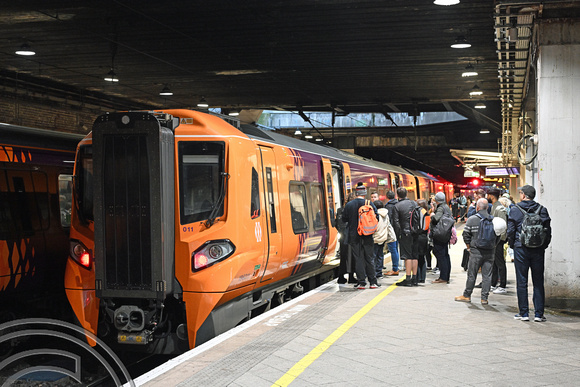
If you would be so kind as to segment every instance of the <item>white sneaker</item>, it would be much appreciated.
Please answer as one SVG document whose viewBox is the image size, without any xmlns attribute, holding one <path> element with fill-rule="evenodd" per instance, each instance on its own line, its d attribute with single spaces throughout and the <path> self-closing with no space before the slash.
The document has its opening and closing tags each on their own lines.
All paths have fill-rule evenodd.
<svg viewBox="0 0 580 387">
<path fill-rule="evenodd" d="M 497 288 L 498 287 L 492 286 L 490 288 L 490 292 L 494 292 Z"/>
<path fill-rule="evenodd" d="M 495 294 L 506 294 L 507 292 L 507 290 L 506 289 L 501 287 L 497 287 L 493 292 Z"/>
</svg>

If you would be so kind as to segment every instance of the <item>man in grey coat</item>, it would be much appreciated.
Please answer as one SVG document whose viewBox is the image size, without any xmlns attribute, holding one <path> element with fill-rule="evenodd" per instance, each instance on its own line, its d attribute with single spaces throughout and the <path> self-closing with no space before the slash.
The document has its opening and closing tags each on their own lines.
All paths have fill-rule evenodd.
<svg viewBox="0 0 580 387">
<path fill-rule="evenodd" d="M 468 265 L 466 286 L 463 295 L 455 297 L 455 301 L 466 302 L 471 302 L 471 297 L 479 268 L 481 267 L 482 279 L 481 304 L 487 306 L 491 283 L 491 274 L 494 258 L 495 249 L 479 249 L 476 243 L 480 224 L 482 218 L 489 218 L 488 209 L 488 202 L 486 198 L 482 198 L 477 201 L 476 208 L 476 214 L 468 218 L 463 233 L 463 238 L 470 255 Z"/>
</svg>

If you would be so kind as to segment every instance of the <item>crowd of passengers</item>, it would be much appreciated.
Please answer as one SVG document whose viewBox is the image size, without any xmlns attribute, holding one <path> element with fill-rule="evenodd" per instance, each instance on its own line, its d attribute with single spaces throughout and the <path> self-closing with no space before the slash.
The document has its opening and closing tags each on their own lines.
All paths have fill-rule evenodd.
<svg viewBox="0 0 580 387">
<path fill-rule="evenodd" d="M 487 306 L 489 294 L 507 294 L 506 252 L 514 263 L 519 312 L 513 317 L 518 320 L 529 321 L 528 291 L 528 273 L 531 269 L 533 283 L 534 321 L 541 322 L 547 320 L 544 316 L 544 255 L 551 238 L 550 218 L 547 209 L 534 201 L 536 191 L 530 184 L 519 188 L 520 201 L 516 203 L 512 197 L 495 187 L 486 191 L 478 189 L 473 198 L 457 194 L 447 203 L 444 193 L 439 192 L 428 199 L 410 200 L 407 196 L 407 190 L 401 186 L 396 193 L 388 190 L 386 203 L 380 200 L 376 192 L 371 192 L 370 201 L 366 200 L 367 188 L 360 182 L 338 212 L 336 224 L 341 236 L 339 254 L 340 260 L 338 284 L 351 283 L 358 289 L 365 289 L 368 280 L 370 290 L 381 287 L 379 279 L 385 276 L 399 276 L 405 270 L 405 278 L 396 282 L 397 286 L 410 287 L 425 283 L 428 270 L 439 277 L 431 282 L 440 285 L 448 284 L 450 280 L 451 262 L 448 247 L 456 242 L 455 226 L 449 240 L 445 242 L 431 238 L 433 230 L 445 215 L 457 222 L 466 222 L 462 235 L 466 246 L 462 265 L 467 272 L 466 286 L 462 295 L 454 298 L 460 302 L 470 302 L 473 288 L 481 288 L 481 304 Z M 525 217 L 535 212 L 540 215 L 543 227 L 548 236 L 542 246 L 532 248 L 525 246 L 521 239 L 522 224 Z M 497 218 L 504 220 L 494 223 L 496 235 L 495 248 L 488 249 L 478 248 L 476 241 L 482 220 Z M 378 220 L 377 230 L 371 235 L 358 235 L 359 208 L 366 204 L 372 206 Z M 411 230 L 411 215 L 416 206 L 421 211 L 421 231 Z M 385 249 L 390 253 L 392 268 L 387 271 L 384 260 Z M 477 274 L 481 271 L 482 281 L 475 286 Z M 432 252 L 438 264 L 432 268 Z"/>
</svg>

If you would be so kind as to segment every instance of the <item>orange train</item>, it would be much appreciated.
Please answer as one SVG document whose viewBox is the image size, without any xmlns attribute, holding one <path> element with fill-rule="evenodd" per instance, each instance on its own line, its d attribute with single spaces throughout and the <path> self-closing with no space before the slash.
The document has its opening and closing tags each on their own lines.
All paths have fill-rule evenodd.
<svg viewBox="0 0 580 387">
<path fill-rule="evenodd" d="M 62 309 L 68 309 L 63 287 L 64 273 L 69 250 L 69 230 L 71 211 L 73 166 L 77 144 L 85 136 L 77 134 L 63 133 L 0 123 L 0 321 L 21 317 L 43 316 L 62 317 Z"/>
<path fill-rule="evenodd" d="M 92 133 L 80 142 L 76 155 L 71 236 L 71 256 L 67 264 L 64 288 L 80 325 L 113 345 L 154 353 L 179 353 L 194 347 L 268 309 L 335 277 L 337 240 L 334 215 L 353 186 L 361 181 L 384 198 L 387 190 L 406 187 L 411 198 L 426 197 L 439 188 L 449 196 L 449 184 L 428 175 L 373 161 L 335 149 L 305 142 L 196 111 L 166 110 L 155 112 L 131 112 L 107 114 L 96 119 Z"/>
</svg>

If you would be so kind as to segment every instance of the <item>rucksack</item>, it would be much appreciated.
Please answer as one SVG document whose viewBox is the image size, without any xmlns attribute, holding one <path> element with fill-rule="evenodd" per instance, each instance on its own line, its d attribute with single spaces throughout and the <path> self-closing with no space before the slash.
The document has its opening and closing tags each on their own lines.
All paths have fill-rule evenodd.
<svg viewBox="0 0 580 387">
<path fill-rule="evenodd" d="M 452 229 L 455 223 L 455 220 L 448 213 L 444 213 L 440 220 L 434 227 L 432 231 L 432 236 L 433 240 L 439 242 L 437 243 L 444 244 L 449 243 L 452 233 Z"/>
<path fill-rule="evenodd" d="M 376 230 L 378 226 L 378 220 L 374 210 L 370 204 L 370 201 L 366 200 L 364 205 L 361 206 L 358 211 L 359 216 L 358 219 L 358 225 L 357 230 L 359 235 L 364 236 L 372 235 Z"/>
<path fill-rule="evenodd" d="M 421 212 L 421 207 L 417 206 L 415 206 L 410 212 L 410 228 L 411 234 L 416 235 L 418 235 L 424 232 L 423 222 L 423 218 Z"/>
<path fill-rule="evenodd" d="M 548 230 L 544 227 L 543 222 L 540 216 L 540 212 L 542 208 L 540 204 L 534 213 L 529 213 L 517 204 L 515 205 L 522 213 L 524 217 L 521 224 L 520 237 L 520 242 L 524 247 L 533 248 L 543 247 L 548 237 Z"/>
<path fill-rule="evenodd" d="M 497 237 L 494 229 L 493 220 L 493 216 L 489 216 L 488 218 L 483 218 L 480 214 L 476 214 L 481 220 L 478 231 L 477 237 L 473 246 L 482 250 L 490 250 L 495 248 L 497 240 Z"/>
</svg>

